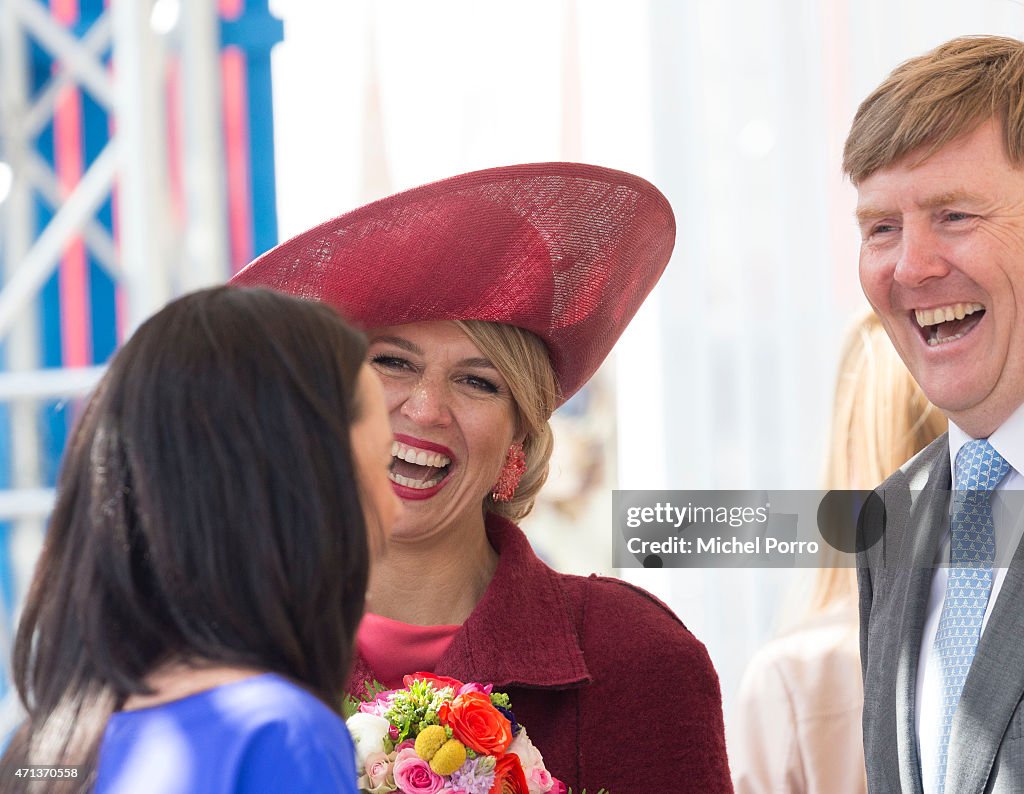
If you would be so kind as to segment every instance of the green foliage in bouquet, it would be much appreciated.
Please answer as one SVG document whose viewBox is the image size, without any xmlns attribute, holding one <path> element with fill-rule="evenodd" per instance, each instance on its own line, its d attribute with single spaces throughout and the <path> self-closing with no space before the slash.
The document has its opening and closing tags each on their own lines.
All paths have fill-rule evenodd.
<svg viewBox="0 0 1024 794">
<path fill-rule="evenodd" d="M 400 730 L 396 745 L 408 738 L 415 738 L 422 729 L 430 725 L 439 725 L 438 713 L 442 705 L 453 698 L 454 693 L 451 687 L 445 687 L 438 689 L 429 681 L 418 680 L 413 682 L 407 689 L 396 693 L 390 709 L 386 713 L 386 718 Z"/>
<path fill-rule="evenodd" d="M 361 704 L 365 702 L 372 702 L 382 692 L 387 691 L 387 687 L 378 681 L 375 680 L 364 683 L 365 693 L 357 697 L 355 694 L 347 694 L 342 703 L 342 716 L 346 720 L 358 712 Z"/>
<path fill-rule="evenodd" d="M 510 699 L 507 694 L 499 692 L 493 692 L 490 696 L 491 705 L 511 711 L 511 704 Z"/>
</svg>

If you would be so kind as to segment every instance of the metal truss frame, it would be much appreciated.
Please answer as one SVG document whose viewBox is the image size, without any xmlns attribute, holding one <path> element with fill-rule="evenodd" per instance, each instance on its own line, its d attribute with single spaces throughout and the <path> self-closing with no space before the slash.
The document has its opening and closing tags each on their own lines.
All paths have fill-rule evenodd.
<svg viewBox="0 0 1024 794">
<path fill-rule="evenodd" d="M 167 38 L 155 33 L 151 24 L 152 4 L 146 0 L 114 0 L 80 37 L 58 22 L 38 0 L 0 0 L 0 157 L 11 165 L 14 177 L 10 195 L 0 211 L 3 222 L 2 260 L 6 266 L 0 294 L 0 342 L 7 347 L 6 372 L 0 373 L 0 396 L 17 406 L 44 398 L 79 396 L 93 386 L 101 370 L 39 370 L 36 298 L 72 240 L 81 238 L 91 253 L 124 292 L 128 332 L 177 293 L 222 281 L 228 276 L 222 150 L 219 109 L 217 9 L 213 0 L 182 0 L 178 25 Z M 52 117 L 60 91 L 74 83 L 101 105 L 113 118 L 112 135 L 74 188 L 65 196 L 53 167 L 37 154 L 33 142 Z M 0 520 L 45 515 L 49 508 L 35 496 L 38 440 L 30 417 L 12 417 L 15 491 L 0 494 Z M 167 65 L 169 48 L 174 48 L 181 64 L 185 217 L 184 229 L 171 213 L 167 168 Z M 29 38 L 46 51 L 58 66 L 45 87 L 30 98 L 27 51 Z M 118 241 L 96 219 L 96 212 L 117 187 Z M 56 212 L 43 231 L 36 231 L 32 197 L 42 197 Z M 113 51 L 113 70 L 104 63 L 108 49 Z M 17 494 L 27 487 L 25 501 Z"/>
<path fill-rule="evenodd" d="M 11 521 L 10 551 L 14 572 L 28 573 L 38 553 L 54 493 L 42 483 L 39 423 L 39 401 L 82 397 L 97 383 L 104 367 L 41 368 L 39 295 L 73 241 L 82 240 L 91 256 L 111 277 L 123 296 L 125 335 L 176 294 L 226 280 L 229 271 L 220 105 L 218 12 L 216 0 L 179 0 L 177 24 L 169 34 L 158 34 L 151 23 L 153 0 L 112 0 L 86 31 L 76 31 L 57 21 L 43 0 L 0 0 L 0 159 L 12 166 L 13 178 L 10 194 L 0 206 L 0 349 L 4 354 L 4 371 L 0 372 L 0 402 L 10 405 L 11 488 L 0 490 L 0 521 Z M 111 118 L 109 139 L 70 192 L 62 187 L 54 167 L 39 155 L 34 142 L 52 120 L 61 95 L 70 85 L 88 94 Z M 172 55 L 179 62 L 183 221 L 172 212 L 168 170 L 168 64 Z M 54 70 L 42 90 L 30 91 L 30 48 L 33 43 L 53 58 Z M 117 241 L 97 219 L 97 212 L 116 193 Z M 19 717 L 10 692 L 0 704 L 0 735 Z M 36 202 L 41 200 L 54 211 L 44 229 L 37 228 Z M 9 626 L 0 625 L 0 653 L 9 658 L 4 644 L 12 634 Z M 27 582 L 17 581 L 14 590 L 19 601 Z M 12 612 L 0 609 L 3 621 Z"/>
</svg>

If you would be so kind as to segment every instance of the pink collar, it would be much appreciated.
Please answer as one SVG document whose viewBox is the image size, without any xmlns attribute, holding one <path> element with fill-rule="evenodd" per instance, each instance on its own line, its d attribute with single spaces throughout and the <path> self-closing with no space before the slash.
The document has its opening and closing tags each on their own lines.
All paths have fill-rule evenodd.
<svg viewBox="0 0 1024 794">
<path fill-rule="evenodd" d="M 366 613 L 361 621 L 357 635 L 357 647 L 361 656 L 366 660 L 380 682 L 390 688 L 401 688 L 403 676 L 411 672 L 426 671 L 433 669 L 448 647 L 461 626 L 455 625 L 421 626 L 401 622 L 371 613 Z"/>
</svg>

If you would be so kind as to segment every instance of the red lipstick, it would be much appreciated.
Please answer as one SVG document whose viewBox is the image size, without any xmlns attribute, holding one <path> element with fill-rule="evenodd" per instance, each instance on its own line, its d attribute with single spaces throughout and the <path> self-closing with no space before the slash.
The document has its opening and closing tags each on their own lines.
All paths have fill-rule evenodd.
<svg viewBox="0 0 1024 794">
<path fill-rule="evenodd" d="M 396 495 L 405 500 L 425 500 L 435 495 L 447 484 L 455 461 L 455 455 L 450 449 L 443 445 L 403 434 L 398 433 L 393 436 L 395 440 L 405 445 L 426 451 L 442 454 L 450 460 L 449 470 L 439 482 L 429 488 L 414 488 L 391 481 L 392 487 Z"/>
<path fill-rule="evenodd" d="M 402 443 L 416 448 L 439 453 L 444 455 L 454 462 L 455 458 L 454 454 L 450 449 L 443 445 L 403 434 L 398 433 L 394 435 L 394 439 Z"/>
</svg>

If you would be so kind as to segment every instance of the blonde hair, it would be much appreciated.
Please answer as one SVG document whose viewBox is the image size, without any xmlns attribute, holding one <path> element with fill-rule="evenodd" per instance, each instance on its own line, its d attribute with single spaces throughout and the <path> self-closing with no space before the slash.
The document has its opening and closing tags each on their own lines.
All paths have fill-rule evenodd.
<svg viewBox="0 0 1024 794">
<path fill-rule="evenodd" d="M 553 445 L 553 437 L 549 421 L 558 401 L 558 386 L 545 343 L 533 333 L 511 325 L 475 320 L 464 320 L 455 322 L 498 370 L 508 385 L 516 406 L 517 435 L 524 435 L 523 446 L 527 467 L 511 501 L 497 503 L 488 492 L 484 500 L 484 509 L 515 521 L 520 520 L 532 510 L 536 497 L 547 478 Z"/>
<path fill-rule="evenodd" d="M 835 396 L 826 483 L 828 489 L 870 490 L 877 486 L 909 459 L 946 430 L 948 421 L 927 399 L 897 354 L 877 316 L 869 310 L 859 318 L 848 333 L 841 354 Z M 841 553 L 827 546 L 815 579 L 807 609 L 808 614 L 819 613 L 839 601 L 852 598 L 856 591 L 855 571 L 847 565 L 842 567 Z"/>
<path fill-rule="evenodd" d="M 952 140 L 971 132 L 988 119 L 995 118 L 1001 122 L 1006 156 L 1016 166 L 1024 165 L 1024 43 L 1013 38 L 993 36 L 965 36 L 947 42 L 927 53 L 903 63 L 862 102 L 856 114 L 844 148 L 843 169 L 855 186 L 878 170 L 891 166 L 916 152 L 915 162 L 922 162 Z"/>
</svg>

